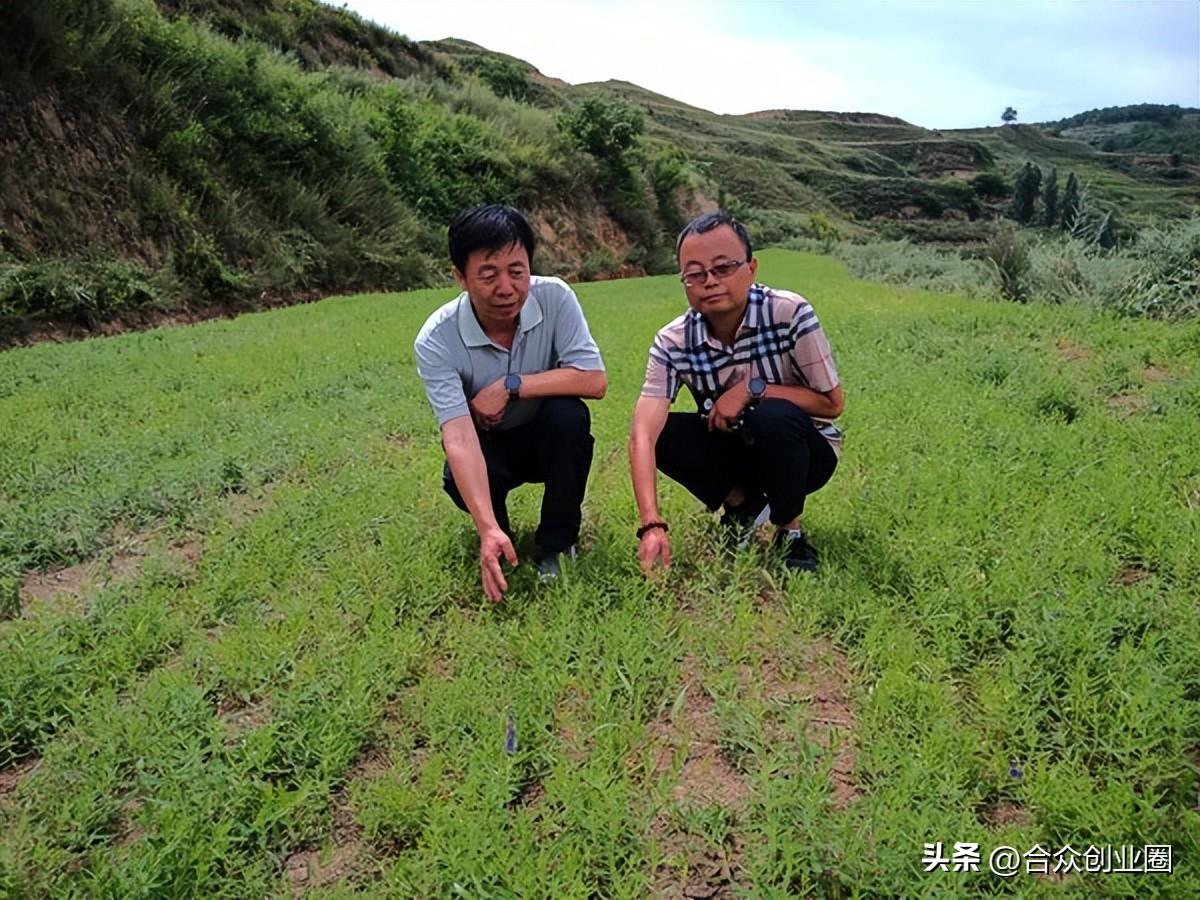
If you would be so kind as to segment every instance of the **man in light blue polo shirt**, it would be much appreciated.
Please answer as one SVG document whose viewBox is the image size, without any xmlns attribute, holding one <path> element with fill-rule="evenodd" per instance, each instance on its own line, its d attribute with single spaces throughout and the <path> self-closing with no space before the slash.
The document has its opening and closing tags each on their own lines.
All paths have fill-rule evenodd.
<svg viewBox="0 0 1200 900">
<path fill-rule="evenodd" d="M 508 587 L 499 560 L 518 564 L 506 507 L 507 493 L 522 483 L 545 482 L 534 565 L 543 581 L 559 576 L 561 554 L 573 555 L 581 520 L 581 507 L 593 452 L 589 412 L 581 398 L 600 399 L 608 389 L 604 366 L 575 294 L 561 279 L 531 275 L 535 238 L 525 216 L 509 206 L 483 205 L 463 210 L 449 227 L 449 249 L 456 279 L 464 292 L 431 314 L 418 334 L 414 346 L 419 373 L 440 426 L 446 457 L 443 486 L 457 506 L 471 514 L 480 539 L 481 580 L 486 596 L 498 603 Z"/>
</svg>

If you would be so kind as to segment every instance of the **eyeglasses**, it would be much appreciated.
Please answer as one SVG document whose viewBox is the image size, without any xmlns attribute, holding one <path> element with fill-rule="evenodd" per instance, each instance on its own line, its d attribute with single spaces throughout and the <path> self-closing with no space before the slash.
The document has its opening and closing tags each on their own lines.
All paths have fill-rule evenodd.
<svg viewBox="0 0 1200 900">
<path fill-rule="evenodd" d="M 746 263 L 746 259 L 719 264 L 709 268 L 690 271 L 683 273 L 680 280 L 686 287 L 702 286 L 710 274 L 719 280 L 723 280 L 731 275 Z"/>
</svg>

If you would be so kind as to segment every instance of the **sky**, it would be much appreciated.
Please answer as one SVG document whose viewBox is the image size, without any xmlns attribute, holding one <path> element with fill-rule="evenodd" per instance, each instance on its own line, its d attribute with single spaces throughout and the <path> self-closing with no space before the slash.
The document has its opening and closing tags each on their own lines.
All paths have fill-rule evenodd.
<svg viewBox="0 0 1200 900">
<path fill-rule="evenodd" d="M 1039 3 L 996 0 L 785 2 L 778 0 L 494 0 L 348 0 L 346 7 L 417 41 L 457 37 L 525 60 L 545 74 L 575 84 L 616 78 L 714 112 L 733 114 L 780 108 L 884 113 L 929 128 L 961 128 L 999 124 L 1002 111 L 1012 105 L 1023 122 L 1051 121 L 1093 108 L 1147 102 L 1200 107 L 1200 0 L 1048 0 Z"/>
</svg>

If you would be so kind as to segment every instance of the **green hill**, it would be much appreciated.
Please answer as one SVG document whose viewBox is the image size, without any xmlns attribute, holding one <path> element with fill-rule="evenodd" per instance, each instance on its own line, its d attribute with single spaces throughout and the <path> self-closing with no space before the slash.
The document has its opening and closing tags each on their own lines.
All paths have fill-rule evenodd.
<svg viewBox="0 0 1200 900">
<path fill-rule="evenodd" d="M 347 290 L 417 287 L 449 280 L 443 245 L 446 220 L 468 203 L 499 199 L 528 209 L 542 238 L 541 269 L 580 279 L 669 270 L 673 235 L 690 214 L 721 204 L 745 218 L 761 245 L 838 234 L 855 239 L 904 237 L 955 243 L 987 240 L 993 220 L 1007 213 L 1013 176 L 1026 162 L 1077 174 L 1095 202 L 1117 210 L 1128 235 L 1152 221 L 1190 216 L 1200 201 L 1200 171 L 1191 152 L 1154 153 L 1195 130 L 1195 110 L 1130 124 L 1112 111 L 1049 125 L 935 132 L 877 113 L 770 110 L 741 116 L 717 115 L 621 81 L 573 86 L 547 77 L 525 62 L 458 39 L 418 44 L 342 9 L 306 0 L 63 0 L 50 4 L 16 0 L 0 33 L 0 114 L 7 127 L 0 154 L 0 333 L 9 340 L 34 326 L 140 321 L 183 310 L 241 308 Z M 1129 126 L 1137 139 L 1118 151 L 1074 138 Z"/>
</svg>

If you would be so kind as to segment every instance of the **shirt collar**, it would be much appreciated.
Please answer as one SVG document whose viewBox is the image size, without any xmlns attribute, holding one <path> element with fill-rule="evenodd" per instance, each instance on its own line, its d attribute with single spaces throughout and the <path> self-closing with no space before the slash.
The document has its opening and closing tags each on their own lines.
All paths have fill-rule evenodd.
<svg viewBox="0 0 1200 900">
<path fill-rule="evenodd" d="M 766 291 L 762 285 L 756 283 L 751 285 L 748 296 L 747 308 L 741 327 L 755 330 L 762 328 L 766 323 Z"/>
<path fill-rule="evenodd" d="M 474 313 L 468 294 L 464 292 L 460 295 L 457 316 L 457 322 L 460 334 L 467 347 L 497 346 L 487 337 Z M 524 334 L 542 322 L 543 314 L 541 307 L 531 289 L 518 315 L 519 331 Z"/>
</svg>

